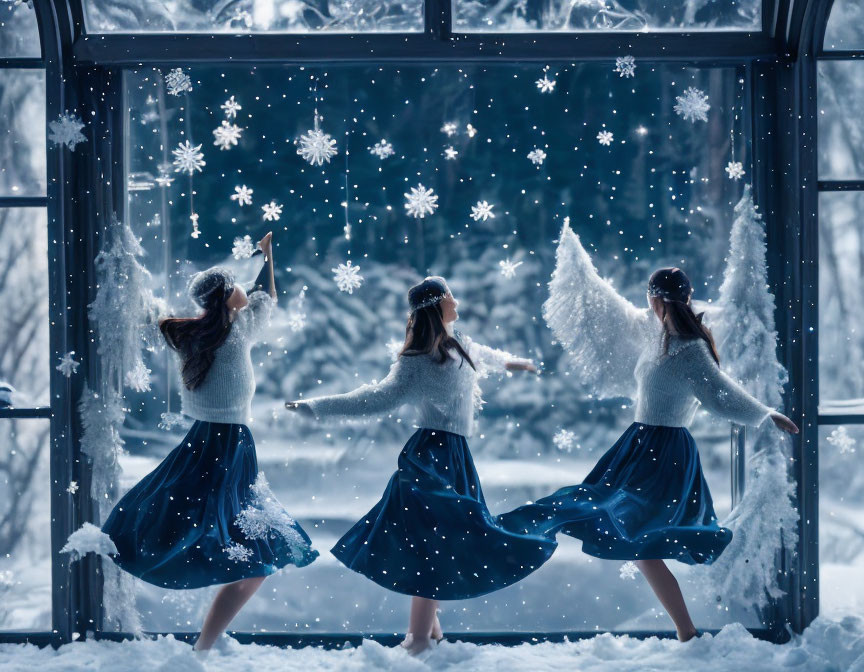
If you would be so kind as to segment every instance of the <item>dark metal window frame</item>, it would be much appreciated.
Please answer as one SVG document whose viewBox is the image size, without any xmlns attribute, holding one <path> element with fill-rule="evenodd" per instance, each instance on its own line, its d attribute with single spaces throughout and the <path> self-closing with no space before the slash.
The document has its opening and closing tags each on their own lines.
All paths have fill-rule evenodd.
<svg viewBox="0 0 864 672">
<path fill-rule="evenodd" d="M 818 437 L 817 303 L 818 257 L 817 241 L 818 203 L 816 161 L 816 57 L 822 57 L 821 44 L 832 0 L 763 0 L 762 31 L 698 31 L 535 33 L 453 33 L 449 0 L 425 0 L 425 31 L 401 34 L 213 34 L 86 34 L 81 0 L 34 0 L 42 43 L 42 59 L 0 59 L 0 67 L 45 67 L 47 118 L 51 120 L 66 110 L 87 111 L 88 142 L 72 152 L 57 146 L 48 147 L 48 196 L 34 199 L 0 199 L 0 206 L 47 207 L 49 227 L 51 362 L 70 349 L 85 355 L 79 375 L 68 378 L 51 368 L 51 411 L 28 409 L 51 419 L 52 600 L 53 630 L 49 633 L 0 633 L 0 640 L 58 644 L 92 633 L 112 640 L 125 635 L 102 631 L 100 560 L 89 558 L 73 564 L 59 551 L 70 533 L 97 515 L 89 493 L 90 469 L 78 450 L 81 431 L 77 408 L 85 379 L 97 380 L 99 364 L 84 308 L 92 299 L 93 262 L 101 233 L 113 215 L 124 216 L 122 69 L 130 66 L 217 63 L 382 63 L 598 61 L 632 53 L 639 60 L 701 65 L 746 65 L 753 152 L 754 193 L 767 222 L 771 284 L 778 301 L 777 321 L 781 359 L 791 373 L 785 404 L 803 430 L 794 444 L 793 472 L 798 482 L 798 505 L 801 516 L 798 547 L 784 552 L 777 562 L 786 595 L 773 602 L 757 635 L 779 641 L 787 637 L 787 625 L 799 633 L 818 614 L 818 466 L 816 453 Z M 238 639 L 288 645 L 338 645 L 361 635 L 238 635 Z M 580 637 L 580 633 L 523 633 L 459 634 L 460 639 L 506 643 Z M 74 479 L 82 485 L 74 496 L 66 492 L 64 485 Z M 734 474 L 743 474 L 740 463 L 734 464 Z"/>
</svg>

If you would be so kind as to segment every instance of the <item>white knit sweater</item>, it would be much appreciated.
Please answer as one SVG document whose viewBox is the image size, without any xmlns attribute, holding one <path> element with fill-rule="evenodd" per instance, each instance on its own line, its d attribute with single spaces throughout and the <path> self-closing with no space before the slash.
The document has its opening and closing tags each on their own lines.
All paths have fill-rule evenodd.
<svg viewBox="0 0 864 672">
<path fill-rule="evenodd" d="M 227 339 L 216 351 L 214 361 L 202 384 L 193 391 L 181 385 L 182 413 L 194 419 L 217 423 L 248 424 L 251 419 L 251 403 L 256 387 L 251 356 L 251 348 L 270 319 L 274 300 L 265 291 L 255 291 L 249 295 L 249 304 L 237 312 Z"/>
<path fill-rule="evenodd" d="M 479 391 L 478 379 L 486 376 L 491 372 L 503 372 L 508 362 L 529 362 L 506 352 L 475 343 L 465 337 L 460 337 L 461 342 L 476 366 L 477 372 L 454 351 L 450 351 L 450 357 L 442 363 L 433 355 L 401 356 L 393 364 L 387 376 L 378 383 L 364 385 L 348 393 L 314 398 L 302 402 L 312 411 L 317 419 L 339 417 L 346 418 L 360 418 L 379 415 L 394 411 L 407 404 L 416 410 L 416 427 L 445 431 L 469 437 L 473 432 L 476 412 L 482 403 Z"/>
</svg>

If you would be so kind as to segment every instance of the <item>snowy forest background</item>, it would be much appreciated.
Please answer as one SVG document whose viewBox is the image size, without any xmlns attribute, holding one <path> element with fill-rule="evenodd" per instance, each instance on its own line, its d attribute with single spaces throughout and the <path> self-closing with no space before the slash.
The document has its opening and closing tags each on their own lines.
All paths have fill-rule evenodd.
<svg viewBox="0 0 864 672">
<path fill-rule="evenodd" d="M 544 75 L 542 66 L 192 69 L 193 90 L 176 97 L 165 94 L 164 71 L 127 72 L 129 189 L 128 221 L 143 243 L 155 293 L 179 313 L 192 311 L 182 292 L 190 272 L 220 262 L 254 278 L 258 263 L 231 258 L 234 237 L 273 231 L 282 305 L 265 342 L 252 353 L 259 366 L 254 428 L 260 461 L 278 497 L 311 534 L 323 557 L 309 568 L 272 577 L 234 625 L 239 629 L 307 631 L 389 631 L 404 628 L 406 601 L 345 570 L 325 551 L 378 498 L 409 431 L 409 415 L 359 426 L 315 428 L 283 414 L 284 398 L 338 391 L 384 375 L 391 359 L 388 344 L 404 334 L 406 287 L 429 272 L 447 276 L 461 304 L 462 329 L 476 339 L 543 362 L 543 374 L 485 381 L 485 405 L 472 447 L 491 510 L 498 513 L 582 478 L 633 417 L 626 400 L 598 402 L 572 378 L 540 315 L 562 219 L 568 215 L 600 268 L 631 301 L 642 303 L 646 276 L 659 265 L 680 265 L 695 278 L 699 300 L 717 298 L 735 205 L 743 187 L 722 170 L 733 157 L 749 169 L 742 73 L 730 68 L 697 69 L 637 64 L 636 79 L 621 78 L 609 64 L 552 65 L 545 74 L 557 83 L 551 94 L 541 94 L 533 82 Z M 491 596 L 444 606 L 446 630 L 669 629 L 644 581 L 619 576 L 620 563 L 590 559 L 564 538 L 554 559 L 528 580 Z M 48 553 L 47 420 L 1 420 L 0 469 L 5 487 L 0 493 L 0 628 L 50 628 L 50 559 Z M 0 376 L 18 390 L 17 405 L 45 404 L 48 396 L 47 325 L 47 241 L 42 210 L 0 210 L 0 297 L 13 318 L 0 323 Z M 864 341 L 860 321 L 862 242 L 858 217 L 864 205 L 855 194 L 831 194 L 822 200 L 821 392 L 823 399 L 864 398 L 860 363 Z M 846 592 L 823 602 L 823 611 L 862 603 L 847 582 L 864 565 L 863 470 L 856 464 L 854 428 L 838 440 L 835 428 L 825 428 L 820 458 L 823 483 L 821 534 L 823 591 L 846 584 Z M 3 70 L 0 74 L 1 151 L 0 194 L 44 194 L 44 124 L 39 73 Z M 123 487 L 130 487 L 182 438 L 183 427 L 162 421 L 162 413 L 178 412 L 177 381 L 165 350 L 148 353 L 152 390 L 127 394 Z M 824 72 L 823 168 L 864 170 L 857 153 L 842 149 L 861 145 L 860 94 L 839 71 Z M 164 592 L 141 584 L 136 599 L 146 629 L 195 630 L 213 591 Z M 729 510 L 729 427 L 700 415 L 693 427 L 720 518 Z M 322 129 L 336 138 L 339 154 L 321 168 L 309 166 L 295 153 L 294 138 L 312 127 L 316 78 Z M 221 106 L 232 94 L 242 106 L 236 121 L 244 130 L 238 146 L 223 152 L 213 145 L 211 132 L 225 116 Z M 700 628 L 736 620 L 755 625 L 754 614 L 727 611 L 685 586 Z M 690 85 L 706 91 L 711 105 L 708 121 L 692 124 L 673 114 L 674 98 Z M 192 179 L 169 168 L 172 149 L 186 139 L 203 146 L 206 164 Z M 419 183 L 436 191 L 439 208 L 424 220 L 405 215 L 403 193 Z M 337 291 L 330 269 L 350 259 L 360 267 L 365 283 L 351 295 Z M 478 199 L 494 204 L 495 218 L 476 222 L 468 216 Z M 278 222 L 262 222 L 261 206 L 273 199 L 285 207 Z M 254 190 L 253 205 L 241 208 L 229 196 L 243 183 Z M 396 155 L 382 160 L 367 151 L 382 138 L 392 143 Z M 576 436 L 568 450 L 557 447 L 552 438 L 564 428 Z M 512 278 L 502 277 L 499 261 L 521 262 Z M 536 147 L 548 155 L 539 167 L 525 157 Z M 200 237 L 192 238 L 191 212 L 199 214 Z M 595 138 L 604 129 L 614 133 L 609 147 Z M 296 312 L 305 313 L 305 327 L 294 332 Z M 452 136 L 440 130 L 449 121 L 458 127 Z M 843 315 L 850 329 L 831 329 Z M 291 302 L 305 288 L 303 308 Z M 673 568 L 686 582 L 687 568 Z"/>
</svg>

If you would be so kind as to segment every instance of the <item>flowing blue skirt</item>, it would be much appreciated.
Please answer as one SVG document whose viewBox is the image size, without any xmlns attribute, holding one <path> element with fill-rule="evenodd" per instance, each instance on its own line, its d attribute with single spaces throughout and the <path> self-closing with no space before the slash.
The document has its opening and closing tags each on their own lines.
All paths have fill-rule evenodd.
<svg viewBox="0 0 864 672">
<path fill-rule="evenodd" d="M 433 599 L 450 600 L 470 598 L 492 592 L 519 581 L 542 565 L 554 552 L 558 542 L 543 535 L 512 531 L 502 527 L 488 511 L 465 436 L 437 430 L 419 429 L 407 442 L 398 459 L 398 467 L 379 502 L 338 541 L 331 551 L 342 563 L 384 587 L 399 593 Z"/>
<path fill-rule="evenodd" d="M 633 423 L 600 461 L 580 485 L 566 487 L 534 503 L 499 516 L 499 523 L 509 529 L 543 535 L 551 539 L 559 531 L 581 540 L 584 553 L 601 558 L 623 560 L 656 559 L 674 559 L 687 564 L 710 564 L 721 554 L 732 538 L 731 530 L 719 527 L 694 440 L 686 428 L 657 426 Z"/>
<path fill-rule="evenodd" d="M 309 536 L 283 509 L 258 470 L 255 446 L 250 430 L 244 425 L 196 421 L 180 444 L 157 467 L 130 490 L 115 506 L 102 528 L 115 544 L 119 552 L 111 558 L 122 568 L 145 581 L 166 588 L 181 589 L 228 583 L 247 578 L 266 576 L 289 564 L 301 567 L 310 564 L 319 553 L 311 548 Z"/>
</svg>

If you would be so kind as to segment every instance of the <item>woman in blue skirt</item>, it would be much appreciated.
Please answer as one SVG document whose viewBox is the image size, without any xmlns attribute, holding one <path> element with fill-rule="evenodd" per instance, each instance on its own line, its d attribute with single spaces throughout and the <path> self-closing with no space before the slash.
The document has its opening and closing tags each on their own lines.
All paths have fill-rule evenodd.
<svg viewBox="0 0 864 672">
<path fill-rule="evenodd" d="M 436 614 L 438 600 L 464 599 L 483 595 L 516 582 L 543 564 L 552 555 L 557 543 L 540 535 L 515 533 L 500 526 L 488 511 L 466 439 L 472 432 L 475 412 L 480 404 L 478 377 L 491 371 L 536 370 L 530 361 L 475 343 L 453 331 L 458 305 L 442 277 L 429 277 L 409 291 L 410 312 L 404 345 L 388 375 L 379 384 L 365 385 L 349 393 L 286 403 L 287 407 L 320 420 L 339 417 L 364 417 L 382 414 L 408 404 L 417 410 L 417 429 L 398 456 L 398 465 L 380 501 L 339 540 L 331 551 L 343 564 L 390 590 L 412 596 L 408 632 L 403 646 L 415 654 L 443 636 Z"/>
<path fill-rule="evenodd" d="M 671 558 L 689 564 L 714 562 L 731 540 L 733 532 L 719 526 L 694 440 L 686 428 L 699 404 L 715 415 L 743 425 L 757 426 L 769 418 L 782 430 L 797 434 L 798 428 L 785 416 L 764 406 L 721 371 L 712 335 L 691 308 L 692 285 L 679 268 L 664 268 L 653 273 L 647 286 L 650 311 L 637 309 L 600 278 L 578 238 L 565 222 L 544 315 L 555 336 L 573 357 L 575 371 L 599 397 L 632 397 L 635 384 L 635 421 L 579 485 L 566 487 L 545 498 L 500 516 L 501 525 L 554 538 L 558 530 L 581 540 L 583 551 L 599 558 L 635 561 L 675 624 L 679 639 L 685 641 L 697 635 L 676 580 L 663 561 Z"/>
<path fill-rule="evenodd" d="M 189 287 L 190 296 L 204 311 L 195 318 L 166 318 L 159 325 L 169 347 L 178 354 L 182 380 L 182 413 L 196 420 L 180 445 L 118 502 L 102 528 L 118 548 L 113 560 L 123 569 L 156 586 L 175 589 L 195 588 L 224 583 L 207 614 L 195 649 L 208 650 L 268 575 L 287 565 L 306 566 L 317 557 L 304 530 L 282 509 L 258 469 L 254 441 L 248 425 L 255 385 L 250 349 L 269 319 L 276 297 L 270 232 L 258 243 L 268 262 L 260 277 L 269 275 L 247 295 L 228 269 L 215 267 L 194 275 Z"/>
</svg>

